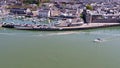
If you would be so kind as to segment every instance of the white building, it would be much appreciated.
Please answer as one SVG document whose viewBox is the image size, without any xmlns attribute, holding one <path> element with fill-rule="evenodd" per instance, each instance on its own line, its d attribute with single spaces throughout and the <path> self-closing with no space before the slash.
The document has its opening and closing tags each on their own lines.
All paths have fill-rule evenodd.
<svg viewBox="0 0 120 68">
<path fill-rule="evenodd" d="M 50 17 L 51 15 L 50 10 L 39 10 L 39 17 Z"/>
</svg>

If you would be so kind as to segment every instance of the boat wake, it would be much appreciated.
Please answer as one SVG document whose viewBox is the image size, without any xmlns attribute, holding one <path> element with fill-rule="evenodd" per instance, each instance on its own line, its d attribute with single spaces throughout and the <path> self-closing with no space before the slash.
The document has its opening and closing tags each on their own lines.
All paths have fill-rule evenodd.
<svg viewBox="0 0 120 68">
<path fill-rule="evenodd" d="M 0 35 L 11 35 L 9 36 L 13 35 L 16 35 L 16 33 L 0 33 Z"/>
<path fill-rule="evenodd" d="M 107 37 L 97 38 L 92 41 L 95 42 L 103 42 L 110 41 L 116 39 L 120 37 L 120 34 L 111 34 Z"/>
<path fill-rule="evenodd" d="M 47 36 L 51 36 L 60 35 L 67 35 L 74 34 L 78 34 L 78 32 L 61 32 L 57 33 L 52 33 L 47 35 Z"/>
<path fill-rule="evenodd" d="M 94 42 L 99 42 L 97 43 L 104 42 L 105 42 L 105 39 L 99 38 L 97 38 L 92 41 Z"/>
<path fill-rule="evenodd" d="M 45 34 L 33 35 L 34 36 L 46 37 L 49 36 L 54 36 L 67 35 L 74 34 L 78 34 L 80 32 L 60 32 L 56 33 L 53 33 Z"/>
<path fill-rule="evenodd" d="M 120 36 L 120 34 L 115 34 L 107 33 L 103 33 L 99 32 L 101 33 L 97 32 L 90 32 L 90 34 L 97 35 L 102 35 L 106 36 L 104 35 L 109 36 Z"/>
</svg>

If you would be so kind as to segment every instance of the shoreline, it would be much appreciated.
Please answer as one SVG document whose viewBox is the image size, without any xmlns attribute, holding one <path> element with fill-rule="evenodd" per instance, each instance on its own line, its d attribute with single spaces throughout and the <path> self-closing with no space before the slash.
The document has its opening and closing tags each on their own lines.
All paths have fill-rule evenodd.
<svg viewBox="0 0 120 68">
<path fill-rule="evenodd" d="M 53 26 L 49 27 L 36 27 L 38 28 L 34 27 L 33 28 L 34 24 L 33 26 L 29 27 L 26 26 L 22 27 L 20 25 L 20 29 L 18 25 L 18 28 L 16 28 L 15 25 L 12 25 L 13 27 L 13 29 L 20 30 L 28 30 L 41 31 L 65 31 L 78 30 L 86 30 L 90 29 L 103 28 L 111 27 L 116 26 L 120 26 L 120 23 L 88 23 L 90 24 L 85 24 L 78 26 L 62 27 Z M 7 26 L 5 27 L 6 26 L 2 27 L 4 26 L 0 24 L 0 27 L 7 28 L 11 28 Z"/>
</svg>

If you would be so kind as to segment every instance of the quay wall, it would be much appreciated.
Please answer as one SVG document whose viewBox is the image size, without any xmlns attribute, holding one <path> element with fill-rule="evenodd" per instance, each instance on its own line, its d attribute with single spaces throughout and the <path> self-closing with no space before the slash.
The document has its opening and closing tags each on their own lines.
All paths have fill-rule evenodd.
<svg viewBox="0 0 120 68">
<path fill-rule="evenodd" d="M 104 28 L 117 26 L 120 26 L 120 24 L 110 24 L 112 25 L 108 25 L 96 26 L 92 26 L 84 27 L 86 26 L 80 27 L 82 26 L 76 27 L 60 27 L 53 29 L 55 28 L 51 29 L 53 28 L 44 29 L 40 29 L 40 31 L 69 31 L 82 30 L 87 30 L 91 29 Z"/>
<path fill-rule="evenodd" d="M 30 27 L 26 27 L 24 28 L 25 27 L 18 29 L 14 27 L 16 25 L 3 25 L 5 26 L 1 25 L 1 26 L 5 28 L 11 28 L 11 27 L 18 30 L 31 30 L 44 31 L 65 31 L 78 30 L 86 30 L 90 29 L 103 28 L 103 27 L 106 28 L 107 27 L 120 26 L 120 23 L 87 23 L 89 24 L 84 24 L 77 26 L 70 26 L 69 27 L 67 26 L 68 27 L 64 26 L 60 27 L 62 26 L 58 27 L 60 26 L 56 27 L 58 26 L 50 27 L 45 27 L 35 28 L 27 29 Z M 19 26 L 18 25 L 18 27 L 19 27 Z M 20 27 L 21 27 L 21 26 L 20 25 Z"/>
<path fill-rule="evenodd" d="M 41 29 L 39 30 L 48 31 L 65 31 L 78 30 L 87 30 L 91 29 L 104 28 L 118 26 L 120 26 L 120 23 L 91 23 L 87 24 L 84 24 L 80 26 L 66 27 L 61 27 L 51 28 L 43 29 L 45 28 Z"/>
</svg>

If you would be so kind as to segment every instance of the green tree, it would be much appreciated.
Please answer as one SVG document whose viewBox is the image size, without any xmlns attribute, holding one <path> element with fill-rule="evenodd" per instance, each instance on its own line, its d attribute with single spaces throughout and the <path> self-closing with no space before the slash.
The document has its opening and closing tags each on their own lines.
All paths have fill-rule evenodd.
<svg viewBox="0 0 120 68">
<path fill-rule="evenodd" d="M 91 10 L 93 10 L 93 7 L 91 5 L 87 5 L 86 8 L 86 9 Z"/>
<path fill-rule="evenodd" d="M 24 0 L 23 2 L 26 4 L 31 4 L 35 1 L 33 0 Z"/>
<path fill-rule="evenodd" d="M 38 6 L 42 3 L 46 3 L 51 1 L 49 0 L 22 0 L 22 2 L 24 2 L 26 4 L 37 4 Z"/>
<path fill-rule="evenodd" d="M 83 14 L 81 12 L 80 17 L 81 18 L 83 18 Z"/>
</svg>

